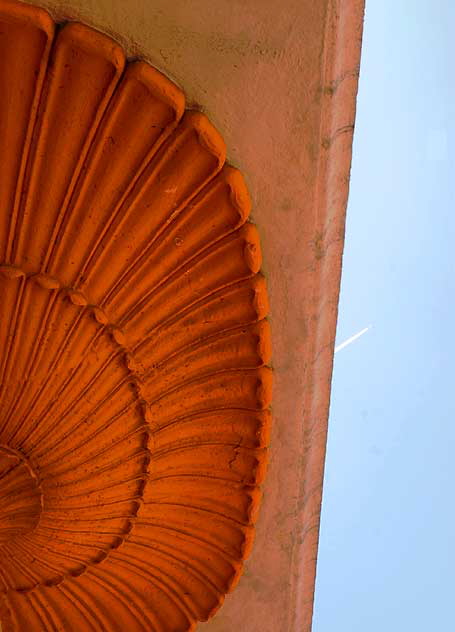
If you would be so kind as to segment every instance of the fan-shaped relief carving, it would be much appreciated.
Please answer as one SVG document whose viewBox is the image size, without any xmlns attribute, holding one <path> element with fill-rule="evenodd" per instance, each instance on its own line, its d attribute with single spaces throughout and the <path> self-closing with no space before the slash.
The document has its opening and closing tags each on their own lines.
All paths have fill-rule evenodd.
<svg viewBox="0 0 455 632">
<path fill-rule="evenodd" d="M 203 114 L 185 111 L 183 93 L 160 73 L 143 61 L 125 65 L 122 49 L 108 37 L 80 24 L 69 24 L 55 32 L 47 12 L 9 0 L 0 0 L 0 156 L 0 500 L 0 612 L 4 630 L 113 630 L 175 632 L 190 630 L 213 614 L 241 575 L 242 563 L 250 550 L 266 459 L 269 427 L 270 383 L 267 301 L 256 229 L 248 221 L 250 201 L 241 173 L 225 164 L 225 143 Z"/>
</svg>

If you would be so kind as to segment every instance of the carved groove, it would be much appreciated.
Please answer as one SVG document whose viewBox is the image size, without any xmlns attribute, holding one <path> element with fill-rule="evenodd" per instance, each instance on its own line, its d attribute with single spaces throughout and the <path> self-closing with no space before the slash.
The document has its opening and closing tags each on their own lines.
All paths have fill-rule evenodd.
<svg viewBox="0 0 455 632">
<path fill-rule="evenodd" d="M 134 631 L 185 632 L 213 615 L 240 578 L 243 561 L 251 551 L 269 442 L 271 382 L 268 306 L 257 231 L 248 221 L 251 202 L 241 173 L 225 164 L 225 142 L 203 114 L 185 111 L 184 95 L 174 84 L 145 62 L 126 63 L 122 49 L 110 38 L 81 24 L 67 24 L 54 36 L 54 23 L 45 11 L 10 0 L 0 0 L 0 89 L 8 98 L 0 101 L 0 155 L 7 158 L 0 174 L 0 612 L 4 632 L 22 630 Z"/>
</svg>

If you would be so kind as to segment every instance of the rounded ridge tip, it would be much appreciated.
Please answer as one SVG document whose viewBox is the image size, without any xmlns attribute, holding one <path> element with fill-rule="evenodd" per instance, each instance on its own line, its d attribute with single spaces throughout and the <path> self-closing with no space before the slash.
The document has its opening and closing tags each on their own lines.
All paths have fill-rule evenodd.
<svg viewBox="0 0 455 632">
<path fill-rule="evenodd" d="M 86 51 L 103 57 L 111 63 L 119 72 L 123 71 L 126 61 L 125 54 L 122 47 L 113 39 L 109 36 L 93 28 L 78 22 L 68 22 L 62 29 L 57 37 L 57 41 L 62 40 L 71 40 L 82 49 Z"/>
<path fill-rule="evenodd" d="M 243 531 L 244 539 L 241 548 L 242 548 L 241 553 L 242 559 L 245 560 L 250 556 L 253 547 L 254 541 L 254 532 L 253 528 L 249 527 L 244 527 Z"/>
<path fill-rule="evenodd" d="M 268 449 L 263 447 L 259 453 L 258 453 L 256 461 L 255 476 L 255 481 L 257 485 L 261 485 L 264 481 L 266 477 L 266 473 L 268 465 Z M 256 521 L 257 515 L 252 515 L 251 519 L 253 523 Z M 257 502 L 256 512 L 258 513 L 259 509 L 260 498 Z"/>
<path fill-rule="evenodd" d="M 234 591 L 238 584 L 243 574 L 243 563 L 232 560 L 229 560 L 233 568 L 234 572 L 230 580 L 227 588 L 227 592 L 230 593 Z"/>
<path fill-rule="evenodd" d="M 239 213 L 241 219 L 244 223 L 250 215 L 252 204 L 250 195 L 242 173 L 237 169 L 226 164 L 223 169 L 223 173 L 230 190 L 230 198 L 233 205 Z"/>
<path fill-rule="evenodd" d="M 260 447 L 267 448 L 270 444 L 271 437 L 272 415 L 270 409 L 266 409 L 256 414 L 256 418 L 258 422 L 258 429 L 256 435 Z"/>
<path fill-rule="evenodd" d="M 88 301 L 84 294 L 82 292 L 75 290 L 71 289 L 67 291 L 67 295 L 69 299 L 74 305 L 79 306 L 84 306 L 88 305 Z"/>
<path fill-rule="evenodd" d="M 258 337 L 257 346 L 258 355 L 262 362 L 266 365 L 270 363 L 271 359 L 271 343 L 270 326 L 268 321 L 264 320 L 259 322 L 257 326 L 257 333 Z"/>
<path fill-rule="evenodd" d="M 54 290 L 60 288 L 60 282 L 52 276 L 43 273 L 39 273 L 32 276 L 31 279 L 41 287 L 48 290 Z"/>
<path fill-rule="evenodd" d="M 111 334 L 116 343 L 120 345 L 121 346 L 125 346 L 126 342 L 126 337 L 123 331 L 119 328 L 115 326 L 111 328 Z"/>
<path fill-rule="evenodd" d="M 244 255 L 245 261 L 248 267 L 253 274 L 257 274 L 261 267 L 262 261 L 261 248 L 260 250 L 259 237 L 257 231 L 253 224 L 247 222 L 241 229 L 244 240 Z"/>
<path fill-rule="evenodd" d="M 272 372 L 270 368 L 266 367 L 262 367 L 258 373 L 258 382 L 256 392 L 257 399 L 257 403 L 260 409 L 266 409 L 270 406 L 271 402 L 272 390 Z"/>
<path fill-rule="evenodd" d="M 200 619 L 201 621 L 206 622 L 215 616 L 224 603 L 225 599 L 225 595 L 223 594 L 218 594 L 217 597 L 217 601 L 216 603 L 211 609 L 204 617 Z M 190 628 L 189 627 L 188 632 L 195 632 L 196 630 L 196 625 L 194 628 Z"/>
<path fill-rule="evenodd" d="M 254 285 L 253 289 L 254 293 L 253 300 L 253 305 L 257 315 L 258 320 L 262 320 L 268 315 L 269 311 L 269 306 L 268 297 L 265 278 L 261 274 L 257 274 L 254 280 Z"/>
<path fill-rule="evenodd" d="M 175 120 L 178 121 L 183 115 L 185 107 L 185 96 L 182 90 L 172 81 L 161 72 L 145 61 L 140 60 L 128 64 L 126 76 L 133 78 L 142 83 L 151 93 L 164 102 L 175 111 Z"/>
<path fill-rule="evenodd" d="M 108 322 L 108 318 L 105 312 L 100 307 L 96 306 L 92 306 L 92 312 L 95 319 L 98 323 L 102 325 L 106 325 Z"/>
<path fill-rule="evenodd" d="M 192 127 L 197 134 L 200 144 L 208 150 L 213 156 L 217 158 L 220 166 L 224 164 L 226 157 L 226 145 L 221 135 L 215 127 L 203 113 L 196 111 L 187 111 L 184 118 L 185 124 Z"/>
<path fill-rule="evenodd" d="M 249 500 L 247 510 L 247 518 L 250 523 L 255 523 L 258 517 L 262 496 L 262 492 L 257 486 L 249 490 L 248 495 Z M 262 462 L 266 459 L 260 457 L 258 460 L 258 468 L 261 467 Z"/>
<path fill-rule="evenodd" d="M 25 22 L 34 24 L 39 29 L 46 33 L 48 38 L 52 38 L 55 30 L 55 24 L 53 19 L 47 10 L 38 6 L 29 5 L 23 2 L 18 2 L 15 0 L 0 0 L 0 16 L 3 14 L 6 18 L 13 16 L 17 19 Z"/>
</svg>

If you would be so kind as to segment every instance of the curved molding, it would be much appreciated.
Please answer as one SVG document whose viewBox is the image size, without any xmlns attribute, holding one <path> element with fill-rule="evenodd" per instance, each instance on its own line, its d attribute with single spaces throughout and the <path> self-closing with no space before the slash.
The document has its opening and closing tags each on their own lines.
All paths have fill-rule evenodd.
<svg viewBox="0 0 455 632">
<path fill-rule="evenodd" d="M 212 616 L 239 578 L 251 548 L 269 442 L 271 381 L 268 307 L 257 232 L 248 219 L 251 202 L 241 173 L 226 164 L 224 140 L 202 113 L 186 111 L 182 91 L 145 62 L 126 63 L 122 49 L 110 38 L 82 24 L 71 23 L 58 30 L 46 11 L 9 0 L 0 0 L 0 88 L 8 96 L 0 101 L 0 153 L 5 159 L 0 176 L 0 457 L 0 615 L 4 630 L 110 630 L 183 632 Z"/>
</svg>

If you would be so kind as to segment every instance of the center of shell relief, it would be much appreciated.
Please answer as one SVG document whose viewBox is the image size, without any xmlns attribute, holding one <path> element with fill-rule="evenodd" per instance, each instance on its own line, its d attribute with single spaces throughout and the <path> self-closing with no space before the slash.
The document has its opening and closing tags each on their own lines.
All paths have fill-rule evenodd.
<svg viewBox="0 0 455 632">
<path fill-rule="evenodd" d="M 1 393 L 0 444 L 9 448 L 0 448 L 0 485 L 2 500 L 0 519 L 0 545 L 5 556 L 0 573 L 5 577 L 8 587 L 24 590 L 38 584 L 53 584 L 67 575 L 81 574 L 87 565 L 99 562 L 111 550 L 119 547 L 130 530 L 140 504 L 148 460 L 146 427 L 127 362 L 126 352 L 115 340 L 109 330 L 97 321 L 91 312 L 72 302 L 66 292 L 44 288 L 34 280 L 20 276 L 12 279 L 0 278 L 0 293 L 9 318 L 14 317 L 14 323 L 2 323 L 2 335 L 8 352 L 4 356 Z M 21 561 L 12 553 L 16 546 L 23 552 Z"/>
</svg>

